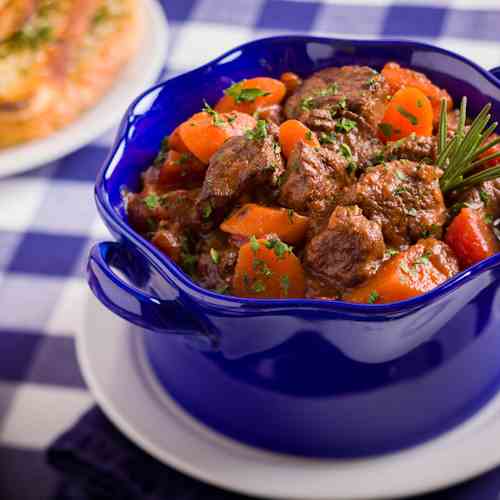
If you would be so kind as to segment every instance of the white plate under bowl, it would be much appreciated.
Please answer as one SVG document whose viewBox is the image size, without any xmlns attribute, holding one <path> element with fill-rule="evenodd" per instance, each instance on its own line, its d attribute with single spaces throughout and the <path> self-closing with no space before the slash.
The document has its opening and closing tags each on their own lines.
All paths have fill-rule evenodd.
<svg viewBox="0 0 500 500">
<path fill-rule="evenodd" d="M 158 383 L 146 360 L 141 332 L 105 309 L 89 292 L 85 328 L 77 333 L 77 349 L 79 361 L 86 381 L 101 408 L 121 431 L 139 446 L 159 460 L 183 472 L 206 482 L 231 490 L 262 497 L 317 500 L 387 499 L 427 492 L 454 484 L 482 473 L 500 464 L 500 394 L 471 419 L 464 424 L 430 442 L 399 452 L 366 459 L 350 460 L 317 460 L 277 454 L 256 449 L 239 443 L 211 430 L 191 417 L 174 402 Z"/>
<path fill-rule="evenodd" d="M 143 17 L 145 28 L 139 49 L 132 60 L 125 66 L 112 86 L 96 105 L 85 112 L 72 123 L 47 137 L 0 150 L 0 177 L 28 171 L 48 162 L 54 161 L 76 150 L 93 141 L 116 125 L 133 99 L 156 81 L 165 63 L 168 39 L 168 27 L 166 18 L 162 8 L 156 0 L 141 0 L 143 4 Z"/>
</svg>

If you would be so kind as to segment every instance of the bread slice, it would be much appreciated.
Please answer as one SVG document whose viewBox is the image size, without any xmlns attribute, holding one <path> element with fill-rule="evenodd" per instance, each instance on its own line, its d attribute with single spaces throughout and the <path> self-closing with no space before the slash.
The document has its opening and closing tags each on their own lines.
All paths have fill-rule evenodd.
<svg viewBox="0 0 500 500">
<path fill-rule="evenodd" d="M 45 136 L 72 121 L 85 110 L 94 105 L 113 83 L 119 71 L 134 53 L 139 44 L 143 22 L 141 15 L 140 0 L 39 0 L 35 12 L 20 29 L 0 44 L 0 148 Z"/>
</svg>

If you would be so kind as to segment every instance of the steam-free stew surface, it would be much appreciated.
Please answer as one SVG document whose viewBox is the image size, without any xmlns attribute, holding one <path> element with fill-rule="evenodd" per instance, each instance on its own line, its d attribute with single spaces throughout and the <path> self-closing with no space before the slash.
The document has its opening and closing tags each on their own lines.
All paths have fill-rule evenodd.
<svg viewBox="0 0 500 500">
<path fill-rule="evenodd" d="M 495 178 L 497 143 L 492 127 L 487 135 L 479 128 L 467 175 L 488 171 L 489 178 L 480 175 L 474 182 L 449 170 L 447 190 L 440 181 L 444 171 L 460 163 L 453 153 L 467 133 L 470 121 L 461 121 L 448 93 L 434 85 L 426 76 L 388 61 L 380 73 L 366 66 L 330 67 L 308 76 L 285 73 L 280 80 L 254 75 L 229 87 L 213 107 L 206 103 L 200 111 L 182 123 L 165 139 L 154 164 L 142 174 L 142 192 L 126 194 L 128 222 L 202 286 L 220 293 L 256 298 L 331 298 L 364 303 L 384 303 L 410 298 L 431 290 L 461 270 L 499 251 L 494 221 L 500 216 L 500 180 Z M 458 140 L 443 152 L 456 135 Z"/>
</svg>

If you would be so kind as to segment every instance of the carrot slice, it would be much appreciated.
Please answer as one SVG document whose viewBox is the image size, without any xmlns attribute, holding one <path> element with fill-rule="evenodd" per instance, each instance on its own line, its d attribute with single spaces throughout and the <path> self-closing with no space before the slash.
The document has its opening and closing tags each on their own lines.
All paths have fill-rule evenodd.
<svg viewBox="0 0 500 500">
<path fill-rule="evenodd" d="M 277 208 L 267 207 L 251 203 L 247 203 L 235 212 L 221 224 L 220 229 L 226 232 L 237 235 L 262 237 L 269 234 L 273 233 L 277 234 L 280 239 L 288 243 L 295 244 L 302 240 L 305 235 L 309 222 L 309 218 L 298 214 L 291 209 Z"/>
<path fill-rule="evenodd" d="M 483 211 L 474 209 L 464 206 L 448 227 L 445 237 L 445 241 L 455 252 L 462 268 L 466 268 L 480 261 L 493 255 L 499 251 L 499 244 L 491 228 L 485 223 Z"/>
<path fill-rule="evenodd" d="M 285 85 L 288 94 L 292 93 L 301 85 L 302 81 L 300 77 L 295 73 L 291 72 L 286 72 L 282 74 L 280 78 L 281 82 Z"/>
<path fill-rule="evenodd" d="M 158 181 L 163 187 L 169 188 L 180 187 L 192 184 L 194 182 L 202 182 L 206 168 L 206 165 L 202 163 L 190 153 L 179 153 L 178 151 L 170 150 L 160 170 Z"/>
<path fill-rule="evenodd" d="M 447 91 L 436 86 L 422 73 L 406 68 L 401 68 L 396 62 L 389 62 L 384 67 L 381 72 L 391 89 L 392 94 L 405 87 L 412 87 L 420 89 L 430 100 L 434 111 L 434 119 L 436 123 L 439 119 L 440 107 L 441 100 L 444 98 L 447 102 L 447 109 L 450 110 L 453 108 L 453 101 Z"/>
<path fill-rule="evenodd" d="M 189 150 L 182 140 L 180 136 L 180 132 L 179 131 L 180 127 L 178 126 L 170 135 L 168 139 L 168 144 L 170 149 L 174 150 L 180 153 L 187 153 L 190 151 Z"/>
<path fill-rule="evenodd" d="M 239 81 L 224 91 L 225 95 L 219 100 L 215 107 L 215 111 L 222 112 L 237 111 L 245 113 L 253 114 L 258 108 L 280 103 L 286 94 L 286 87 L 281 81 L 267 77 L 258 77 L 250 79 Z"/>
<path fill-rule="evenodd" d="M 297 142 L 302 141 L 312 147 L 319 147 L 320 144 L 315 134 L 301 122 L 295 119 L 291 119 L 281 123 L 279 130 L 279 137 L 281 148 L 285 157 L 288 158 Z"/>
<path fill-rule="evenodd" d="M 382 265 L 374 276 L 370 278 L 363 284 L 355 289 L 348 295 L 344 296 L 344 300 L 351 302 L 364 303 L 387 303 L 411 298 L 429 291 L 450 277 L 437 268 L 433 263 L 431 258 L 426 254 L 428 245 L 418 243 L 407 250 L 396 255 Z"/>
<path fill-rule="evenodd" d="M 254 128 L 256 124 L 256 120 L 247 114 L 238 112 L 224 113 L 218 113 L 213 111 L 210 112 L 204 111 L 197 113 L 179 126 L 179 134 L 182 141 L 193 155 L 194 154 L 202 163 L 208 163 L 211 157 L 222 145 L 226 140 L 233 136 L 239 135 L 243 135 L 246 131 Z"/>
<path fill-rule="evenodd" d="M 382 121 L 379 125 L 379 137 L 385 142 L 398 140 L 411 134 L 414 133 L 418 136 L 431 136 L 433 128 L 433 110 L 430 101 L 421 90 L 413 87 L 405 87 L 395 93 L 387 107 Z"/>
<path fill-rule="evenodd" d="M 249 242 L 240 247 L 238 258 L 233 279 L 233 289 L 235 294 L 242 297 L 263 298 L 299 298 L 305 296 L 305 281 L 304 272 L 300 260 L 294 255 L 289 247 L 276 237 L 267 239 L 257 239 L 253 236 Z"/>
</svg>

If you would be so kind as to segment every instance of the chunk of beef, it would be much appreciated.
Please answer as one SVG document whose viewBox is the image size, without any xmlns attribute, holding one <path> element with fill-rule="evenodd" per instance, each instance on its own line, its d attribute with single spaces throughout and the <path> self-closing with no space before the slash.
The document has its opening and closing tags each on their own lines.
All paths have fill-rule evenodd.
<svg viewBox="0 0 500 500">
<path fill-rule="evenodd" d="M 332 151 L 322 148 L 313 148 L 301 141 L 295 147 L 289 157 L 286 170 L 281 183 L 279 199 L 279 203 L 284 206 L 295 210 L 300 213 L 309 215 L 324 214 L 336 204 L 336 200 L 343 188 L 353 182 L 353 177 L 348 174 L 347 170 L 348 162 L 340 155 Z"/>
<path fill-rule="evenodd" d="M 404 159 L 419 162 L 434 163 L 437 158 L 437 140 L 435 136 L 417 136 L 414 134 L 411 135 L 401 140 L 387 143 L 384 152 L 384 160 L 389 161 L 399 159 Z"/>
<path fill-rule="evenodd" d="M 308 296 L 329 296 L 342 293 L 345 289 L 356 286 L 364 281 L 376 271 L 385 251 L 385 245 L 380 225 L 365 218 L 358 206 L 339 207 L 333 211 L 326 228 L 308 243 L 305 250 L 304 261 L 309 277 L 308 284 Z"/>
<path fill-rule="evenodd" d="M 268 133 L 262 138 L 252 138 L 244 136 L 234 137 L 228 140 L 212 157 L 210 161 L 197 205 L 202 216 L 213 215 L 213 220 L 216 221 L 223 217 L 225 212 L 232 207 L 236 200 L 244 194 L 252 194 L 257 188 L 270 189 L 278 185 L 278 180 L 285 169 L 279 147 L 272 133 Z"/>
<path fill-rule="evenodd" d="M 200 224 L 200 219 L 195 208 L 195 202 L 199 193 L 199 189 L 187 190 L 180 189 L 171 191 L 164 193 L 158 193 L 154 191 L 152 186 L 149 186 L 140 193 L 131 193 L 126 196 L 126 209 L 129 223 L 136 230 L 142 234 L 154 233 L 161 223 L 166 224 L 171 228 L 176 225 L 182 228 L 197 228 Z"/>
<path fill-rule="evenodd" d="M 461 193 L 456 194 L 453 198 L 454 202 L 459 204 L 457 208 L 463 204 L 473 207 L 480 208 L 480 207 L 484 208 L 485 213 L 495 219 L 500 218 L 500 179 L 495 179 L 493 180 L 483 182 L 477 186 L 469 189 Z"/>
<path fill-rule="evenodd" d="M 325 115 L 325 110 L 316 110 L 313 129 L 315 130 L 323 146 L 345 156 L 350 161 L 352 161 L 356 168 L 364 169 L 373 163 L 374 158 L 382 156 L 384 148 L 382 142 L 378 139 L 376 131 L 363 117 L 349 111 L 344 112 L 340 115 L 334 117 L 328 116 L 319 119 L 320 115 Z M 342 144 L 348 146 L 347 150 Z"/>
<path fill-rule="evenodd" d="M 257 113 L 258 119 L 263 119 L 279 126 L 283 122 L 282 106 L 278 104 L 267 106 L 258 109 Z"/>
<path fill-rule="evenodd" d="M 350 203 L 359 205 L 368 219 L 378 222 L 381 226 L 387 244 L 398 247 L 416 241 L 423 236 L 433 235 L 440 238 L 443 225 L 446 219 L 446 209 L 438 181 L 442 172 L 434 166 L 412 162 L 407 160 L 398 160 L 372 167 L 367 170 L 346 196 L 345 201 Z"/>
<path fill-rule="evenodd" d="M 335 112 L 344 108 L 360 115 L 373 127 L 377 127 L 384 113 L 384 108 L 389 89 L 382 75 L 367 66 L 345 66 L 325 69 L 315 73 L 304 81 L 294 94 L 285 103 L 285 115 L 289 118 L 294 118 L 304 122 L 308 125 L 312 110 L 319 109 Z"/>
</svg>

